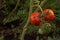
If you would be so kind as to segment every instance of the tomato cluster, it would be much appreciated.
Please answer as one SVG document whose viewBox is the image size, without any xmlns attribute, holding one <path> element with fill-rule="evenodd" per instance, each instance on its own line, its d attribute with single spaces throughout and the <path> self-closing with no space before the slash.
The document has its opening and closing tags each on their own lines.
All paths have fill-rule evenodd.
<svg viewBox="0 0 60 40">
<path fill-rule="evenodd" d="M 52 21 L 54 18 L 54 14 L 53 10 L 49 9 L 45 9 L 43 12 L 43 15 L 40 19 L 41 14 L 38 12 L 33 12 L 30 17 L 30 23 L 37 26 L 38 25 L 42 22 L 42 18 L 43 19 L 48 22 Z"/>
</svg>

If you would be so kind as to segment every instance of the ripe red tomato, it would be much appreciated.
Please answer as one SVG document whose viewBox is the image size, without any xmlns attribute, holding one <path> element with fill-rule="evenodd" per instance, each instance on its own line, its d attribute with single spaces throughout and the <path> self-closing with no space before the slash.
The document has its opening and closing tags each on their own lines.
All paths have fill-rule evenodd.
<svg viewBox="0 0 60 40">
<path fill-rule="evenodd" d="M 54 14 L 53 10 L 49 9 L 46 9 L 42 12 L 44 12 L 43 19 L 44 17 L 44 20 L 49 22 L 53 20 L 54 18 Z"/>
<path fill-rule="evenodd" d="M 39 12 L 33 12 L 30 17 L 30 23 L 36 26 L 37 26 L 41 23 L 41 19 L 39 18 L 40 14 Z"/>
</svg>

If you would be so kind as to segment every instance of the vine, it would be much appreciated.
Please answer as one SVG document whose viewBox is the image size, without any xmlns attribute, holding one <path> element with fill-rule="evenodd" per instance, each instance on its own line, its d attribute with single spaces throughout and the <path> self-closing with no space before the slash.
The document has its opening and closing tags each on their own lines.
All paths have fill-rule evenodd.
<svg viewBox="0 0 60 40">
<path fill-rule="evenodd" d="M 28 19 L 23 29 L 22 35 L 21 36 L 21 40 L 24 40 L 24 36 L 27 29 L 27 26 L 29 22 L 30 15 L 32 12 L 32 0 L 30 0 L 30 7 Z"/>
<path fill-rule="evenodd" d="M 32 0 L 30 0 L 30 7 L 28 19 L 23 29 L 22 35 L 20 37 L 21 40 L 24 40 L 24 36 L 26 32 L 29 21 L 30 15 L 32 12 L 32 8 L 33 4 L 32 6 Z M 41 6 L 37 5 L 38 7 L 38 9 L 39 7 L 42 13 L 43 16 L 43 11 L 41 7 Z M 43 5 L 46 0 L 43 0 L 41 4 L 42 5 Z M 38 4 L 39 4 L 39 3 L 38 2 Z M 36 10 L 37 10 L 37 9 L 36 8 Z"/>
</svg>

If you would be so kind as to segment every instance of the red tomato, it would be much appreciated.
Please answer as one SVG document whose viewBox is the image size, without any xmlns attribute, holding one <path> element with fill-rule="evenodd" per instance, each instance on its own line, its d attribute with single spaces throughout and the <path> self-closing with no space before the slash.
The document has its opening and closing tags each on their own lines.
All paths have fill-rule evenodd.
<svg viewBox="0 0 60 40">
<path fill-rule="evenodd" d="M 49 21 L 48 22 L 53 20 L 54 18 L 54 14 L 53 10 L 49 9 L 46 9 L 43 11 L 44 13 L 43 17 L 45 21 Z"/>
<path fill-rule="evenodd" d="M 30 17 L 30 23 L 36 26 L 37 26 L 41 23 L 41 19 L 39 18 L 40 14 L 39 12 L 33 12 Z"/>
</svg>

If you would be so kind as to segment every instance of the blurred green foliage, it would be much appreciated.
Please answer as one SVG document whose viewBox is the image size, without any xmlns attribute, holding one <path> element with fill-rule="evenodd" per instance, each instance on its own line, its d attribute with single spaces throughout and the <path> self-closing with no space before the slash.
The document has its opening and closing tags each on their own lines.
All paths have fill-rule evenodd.
<svg viewBox="0 0 60 40">
<path fill-rule="evenodd" d="M 30 6 L 30 1 L 28 0 L 20 0 L 19 5 L 18 5 L 16 10 L 11 14 L 10 14 L 12 11 L 15 7 L 18 1 L 19 0 L 3 0 L 4 6 L 4 7 L 0 9 L 0 13 L 1 17 L 0 19 L 3 19 L 3 21 L 0 20 L 3 24 L 9 23 L 19 19 L 21 21 L 23 21 L 18 24 L 25 25 L 20 23 L 26 23 L 28 17 L 29 11 L 29 6 L 30 8 L 29 4 Z M 59 32 L 60 30 L 60 0 L 47 0 L 47 1 L 42 8 L 43 8 L 43 10 L 47 8 L 49 8 L 53 10 L 55 14 L 55 19 L 50 23 L 54 24 L 53 27 L 55 24 L 56 28 L 55 27 L 56 32 Z M 41 26 L 40 25 L 38 26 L 31 25 L 29 22 L 27 33 L 31 33 L 37 31 L 38 31 L 38 30 Z M 53 39 L 49 37 L 48 36 L 48 40 L 50 39 L 51 40 L 59 40 L 60 38 L 55 39 L 57 38 L 54 39 L 54 36 Z M 40 2 L 40 3 L 44 0 L 39 0 Z M 43 26 L 45 27 L 44 23 Z M 46 30 L 44 31 L 49 31 L 47 30 Z M 2 14 L 2 15 L 1 16 L 1 14 Z M 10 18 L 9 16 L 10 15 Z M 3 17 L 5 18 L 2 18 Z M 26 19 L 26 20 L 25 21 L 25 19 Z M 26 22 L 23 22 L 24 21 Z M 20 28 L 20 25 L 19 26 Z M 41 27 L 41 29 L 42 29 L 42 28 Z M 43 27 L 43 29 L 44 29 L 44 28 Z M 48 29 L 49 29 L 49 28 L 48 27 Z"/>
</svg>

